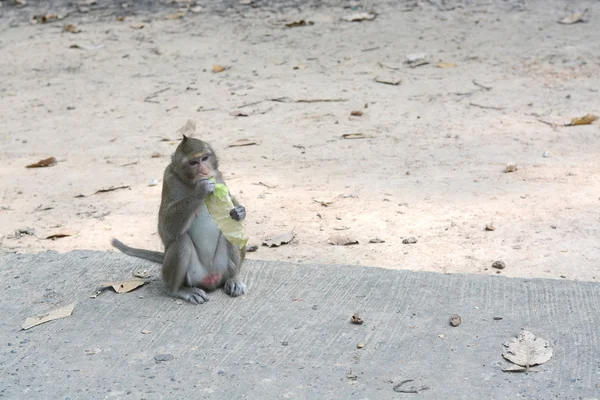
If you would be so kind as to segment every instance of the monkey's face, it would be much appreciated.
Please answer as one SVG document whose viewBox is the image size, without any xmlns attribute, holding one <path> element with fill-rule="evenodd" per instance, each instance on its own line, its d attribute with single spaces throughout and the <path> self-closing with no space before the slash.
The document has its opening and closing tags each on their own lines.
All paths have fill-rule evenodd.
<svg viewBox="0 0 600 400">
<path fill-rule="evenodd" d="M 211 178 L 215 175 L 214 160 L 214 154 L 209 151 L 203 151 L 205 152 L 196 153 L 184 158 L 182 169 L 187 177 L 195 181 Z"/>
<path fill-rule="evenodd" d="M 214 177 L 218 169 L 218 161 L 216 156 L 209 144 L 197 139 L 184 136 L 173 157 L 173 161 L 177 168 L 177 172 L 180 176 L 193 182 Z"/>
</svg>

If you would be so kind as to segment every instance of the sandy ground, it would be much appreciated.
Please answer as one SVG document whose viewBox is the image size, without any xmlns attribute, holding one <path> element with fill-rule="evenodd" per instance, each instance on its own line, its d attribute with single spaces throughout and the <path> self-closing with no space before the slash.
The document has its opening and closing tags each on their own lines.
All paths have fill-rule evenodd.
<svg viewBox="0 0 600 400">
<path fill-rule="evenodd" d="M 248 258 L 329 264 L 356 264 L 404 269 L 600 281 L 600 121 L 588 126 L 561 127 L 573 117 L 600 112 L 600 4 L 596 1 L 541 1 L 483 2 L 333 2 L 278 8 L 269 3 L 189 10 L 182 19 L 169 19 L 174 5 L 150 13 L 126 8 L 112 16 L 75 12 L 62 21 L 35 25 L 28 23 L 32 5 L 16 10 L 5 5 L 0 32 L 0 245 L 3 251 L 36 252 L 45 250 L 110 249 L 109 239 L 116 236 L 131 245 L 161 250 L 156 228 L 162 173 L 178 140 L 177 130 L 189 119 L 198 123 L 196 136 L 213 144 L 228 182 L 248 210 L 246 225 L 251 245 L 292 230 L 296 236 L 290 244 L 277 248 L 260 247 Z M 587 7 L 586 23 L 567 25 L 556 23 L 560 18 Z M 429 64 L 413 68 L 404 63 L 408 54 L 427 52 Z M 346 22 L 341 17 L 372 10 L 378 13 L 374 21 Z M 327 239 L 342 234 L 358 240 L 357 246 L 332 246 Z M 24 166 L 53 155 L 59 162 L 50 168 L 28 169 Z M 257 146 L 227 147 L 238 139 L 255 140 Z M 290 29 L 284 24 L 303 19 L 314 24 Z M 81 33 L 62 32 L 66 23 L 77 25 Z M 363 133 L 367 139 L 341 139 L 347 133 Z M 335 102 L 292 102 L 305 99 L 342 99 Z M 378 84 L 376 78 L 402 81 L 399 85 Z M 498 259 L 507 265 L 501 272 L 490 267 Z M 507 163 L 517 163 L 517 172 L 503 173 Z M 56 232 L 74 235 L 54 240 L 45 239 Z M 125 185 L 129 188 L 94 194 L 98 190 Z M 418 239 L 416 244 L 402 244 L 408 236 Z M 229 68 L 214 74 L 214 64 Z M 368 243 L 372 238 L 384 239 L 385 243 Z M 496 230 L 484 230 L 492 222 Z"/>
</svg>

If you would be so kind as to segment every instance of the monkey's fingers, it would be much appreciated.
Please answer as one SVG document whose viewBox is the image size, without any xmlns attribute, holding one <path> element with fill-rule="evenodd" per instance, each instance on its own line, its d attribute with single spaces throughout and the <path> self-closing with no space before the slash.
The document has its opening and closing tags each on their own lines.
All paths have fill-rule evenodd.
<svg viewBox="0 0 600 400">
<path fill-rule="evenodd" d="M 236 221 L 240 221 L 243 220 L 246 216 L 246 211 L 244 207 L 240 205 L 238 205 L 230 211 L 230 217 Z"/>
<path fill-rule="evenodd" d="M 225 284 L 224 289 L 225 293 L 233 297 L 237 297 L 246 293 L 247 289 L 245 284 L 241 281 L 236 278 L 230 278 Z"/>
<path fill-rule="evenodd" d="M 179 289 L 179 291 L 174 295 L 186 301 L 196 305 L 202 304 L 210 300 L 209 299 L 205 291 L 201 289 L 193 287 Z"/>
</svg>

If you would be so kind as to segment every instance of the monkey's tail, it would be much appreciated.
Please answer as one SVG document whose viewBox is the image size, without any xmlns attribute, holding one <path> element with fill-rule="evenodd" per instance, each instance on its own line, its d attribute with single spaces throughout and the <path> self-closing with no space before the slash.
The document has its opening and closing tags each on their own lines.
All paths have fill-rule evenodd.
<svg viewBox="0 0 600 400">
<path fill-rule="evenodd" d="M 116 239 L 114 237 L 111 242 L 112 246 L 116 248 L 122 252 L 128 255 L 162 264 L 164 260 L 164 253 L 160 252 L 134 248 L 128 246 Z"/>
</svg>

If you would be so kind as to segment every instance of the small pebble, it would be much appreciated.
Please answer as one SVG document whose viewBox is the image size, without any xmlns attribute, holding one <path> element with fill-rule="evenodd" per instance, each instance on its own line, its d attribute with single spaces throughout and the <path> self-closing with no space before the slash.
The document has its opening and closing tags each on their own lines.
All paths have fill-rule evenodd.
<svg viewBox="0 0 600 400">
<path fill-rule="evenodd" d="M 154 186 L 158 185 L 159 181 L 156 179 L 151 179 L 150 181 L 149 179 L 148 186 Z"/>
<path fill-rule="evenodd" d="M 357 348 L 361 349 L 364 348 L 365 344 L 363 343 L 358 343 L 357 346 Z"/>
<path fill-rule="evenodd" d="M 549 153 L 548 151 L 544 151 L 542 156 L 545 158 L 548 158 L 549 157 Z"/>
<path fill-rule="evenodd" d="M 405 244 L 413 244 L 417 243 L 417 239 L 414 237 L 410 237 L 403 239 L 402 243 Z"/>
<path fill-rule="evenodd" d="M 154 357 L 155 362 L 158 363 L 163 362 L 170 361 L 174 359 L 174 356 L 170 354 L 159 354 Z"/>
<path fill-rule="evenodd" d="M 450 317 L 450 325 L 453 325 L 451 326 L 456 327 L 460 325 L 462 321 L 460 316 L 457 314 L 455 314 Z"/>
<path fill-rule="evenodd" d="M 492 265 L 493 268 L 499 269 L 503 269 L 507 266 L 506 265 L 503 261 L 495 261 Z"/>
</svg>

